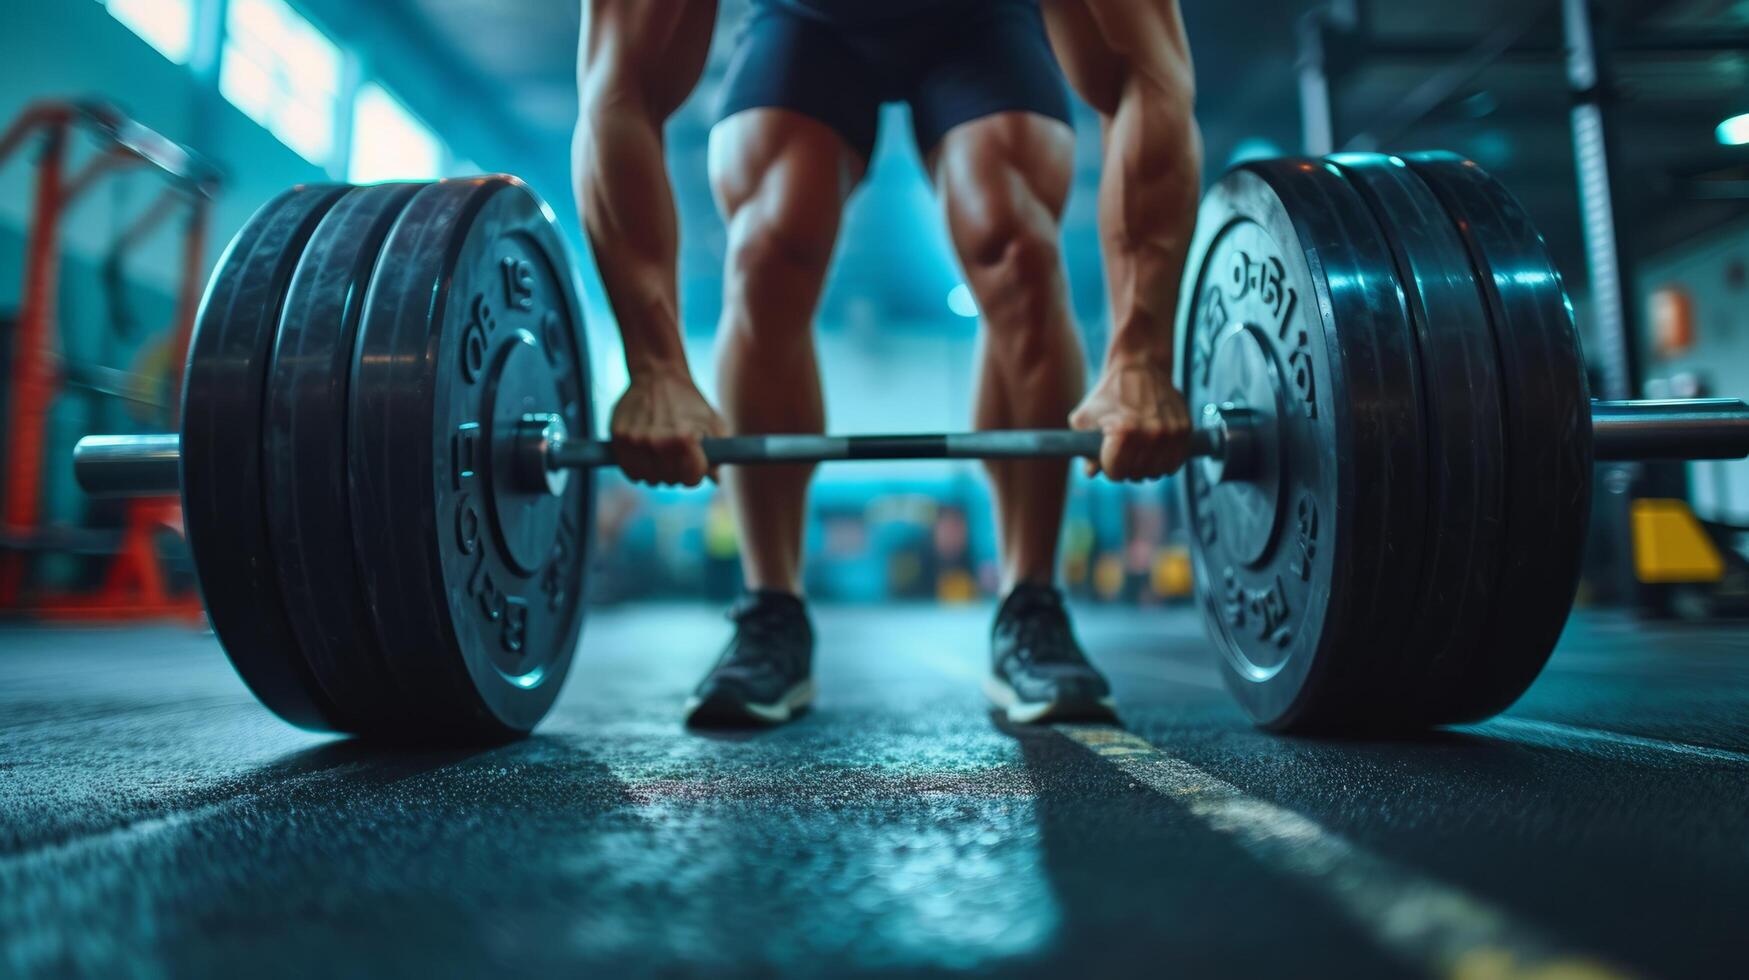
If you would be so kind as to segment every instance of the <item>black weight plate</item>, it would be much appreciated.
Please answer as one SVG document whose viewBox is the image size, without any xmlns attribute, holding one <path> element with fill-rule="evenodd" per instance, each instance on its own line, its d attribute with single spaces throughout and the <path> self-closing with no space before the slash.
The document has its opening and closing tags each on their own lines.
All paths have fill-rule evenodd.
<svg viewBox="0 0 1749 980">
<path fill-rule="evenodd" d="M 419 184 L 384 184 L 353 189 L 331 208 L 312 234 L 289 285 L 281 314 L 267 382 L 263 444 L 271 550 L 293 633 L 323 690 L 358 724 L 356 732 L 396 733 L 405 711 L 376 639 L 353 547 L 346 464 L 348 378 L 363 299 L 383 241 Z"/>
<path fill-rule="evenodd" d="M 1366 704 L 1381 659 L 1393 656 L 1411 610 L 1426 517 L 1421 404 L 1412 339 L 1392 258 L 1363 202 L 1333 167 L 1312 159 L 1249 162 L 1223 176 L 1201 203 L 1179 312 L 1180 384 L 1193 406 L 1239 399 L 1264 416 L 1269 463 L 1244 484 L 1214 482 L 1214 467 L 1188 466 L 1181 481 L 1191 525 L 1196 587 L 1230 689 L 1256 723 L 1277 730 L 1331 727 L 1350 720 L 1353 706 Z M 1261 393 L 1275 388 L 1274 407 Z"/>
<path fill-rule="evenodd" d="M 1330 158 L 1359 191 L 1377 220 L 1380 235 L 1393 252 L 1415 338 L 1425 404 L 1428 516 L 1416 610 L 1398 660 L 1379 675 L 1372 717 L 1379 725 L 1423 726 L 1439 719 L 1429 705 L 1439 705 L 1452 685 L 1465 683 L 1476 663 L 1486 657 L 1504 548 L 1504 461 L 1499 370 L 1490 316 L 1466 248 L 1434 194 L 1400 159 L 1378 154 L 1345 154 Z"/>
<path fill-rule="evenodd" d="M 1408 167 L 1434 191 L 1466 246 L 1490 312 L 1501 382 L 1506 470 L 1505 550 L 1496 613 L 1467 677 L 1449 686 L 1435 710 L 1438 721 L 1455 723 L 1490 716 L 1516 700 L 1540 672 L 1568 616 L 1577 587 L 1590 506 L 1593 455 L 1588 383 L 1571 309 L 1553 261 L 1536 227 L 1510 193 L 1472 162 L 1448 153 L 1407 154 Z"/>
<path fill-rule="evenodd" d="M 355 541 L 383 651 L 423 712 L 421 727 L 434 735 L 502 735 L 528 732 L 548 710 L 570 664 L 581 626 L 586 547 L 593 512 L 592 481 L 587 472 L 574 473 L 560 496 L 516 490 L 508 462 L 507 428 L 525 413 L 555 413 L 578 437 L 591 431 L 588 380 L 576 288 L 564 248 L 544 203 L 512 177 L 492 177 L 428 185 L 414 196 L 387 237 L 367 296 L 352 368 L 348 452 Z"/>
<path fill-rule="evenodd" d="M 270 550 L 262 486 L 261 418 L 267 370 L 282 301 L 305 244 L 324 215 L 348 188 L 337 186 L 302 186 L 282 194 L 254 213 L 219 260 L 200 307 L 189 348 L 181 411 L 181 480 L 185 527 L 209 619 L 226 653 L 250 690 L 271 710 L 293 724 L 312 729 L 350 730 L 354 723 L 323 691 L 304 659 L 288 623 Z"/>
</svg>

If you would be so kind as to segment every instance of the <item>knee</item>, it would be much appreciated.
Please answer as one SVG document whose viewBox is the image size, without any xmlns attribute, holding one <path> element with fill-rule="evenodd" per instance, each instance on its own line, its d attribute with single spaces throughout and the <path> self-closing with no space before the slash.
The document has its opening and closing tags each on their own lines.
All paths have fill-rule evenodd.
<svg viewBox="0 0 1749 980">
<path fill-rule="evenodd" d="M 729 222 L 726 269 L 731 284 L 756 284 L 762 280 L 786 278 L 799 273 L 822 275 L 830 259 L 833 241 L 830 228 L 822 228 L 800 207 L 786 202 L 756 201 L 736 213 Z"/>
<path fill-rule="evenodd" d="M 724 280 L 725 326 L 732 342 L 801 353 L 809 348 L 813 297 L 826 272 L 833 246 L 833 231 L 793 202 L 755 198 L 733 214 L 729 221 Z"/>
<path fill-rule="evenodd" d="M 980 307 L 990 343 L 1023 359 L 1047 346 L 1052 331 L 1058 327 L 1065 300 L 1061 266 L 1061 252 L 1055 223 L 1024 215 L 1020 208 L 1004 213 L 991 213 L 965 230 L 960 251 Z"/>
</svg>

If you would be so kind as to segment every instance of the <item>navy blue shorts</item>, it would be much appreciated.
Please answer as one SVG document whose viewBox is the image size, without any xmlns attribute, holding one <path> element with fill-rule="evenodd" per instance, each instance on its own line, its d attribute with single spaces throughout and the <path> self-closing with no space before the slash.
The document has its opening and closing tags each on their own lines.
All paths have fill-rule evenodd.
<svg viewBox="0 0 1749 980">
<path fill-rule="evenodd" d="M 967 121 L 1005 111 L 1030 111 L 1069 123 L 1069 101 L 1062 74 L 1048 42 L 1036 0 L 940 0 L 913 4 L 902 0 L 759 0 L 742 28 L 720 94 L 718 121 L 748 108 L 775 107 L 802 113 L 829 126 L 866 160 L 875 146 L 881 104 L 900 101 L 910 105 L 915 136 L 920 150 L 930 152 L 948 130 Z"/>
</svg>

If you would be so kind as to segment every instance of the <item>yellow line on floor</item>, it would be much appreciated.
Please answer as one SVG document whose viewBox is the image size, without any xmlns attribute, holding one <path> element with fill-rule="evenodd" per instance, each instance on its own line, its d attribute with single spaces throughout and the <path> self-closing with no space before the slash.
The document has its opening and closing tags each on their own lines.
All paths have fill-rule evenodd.
<svg viewBox="0 0 1749 980">
<path fill-rule="evenodd" d="M 1454 980 L 1503 980 L 1520 977 L 1541 980 L 1594 980 L 1628 975 L 1590 956 L 1576 952 L 1512 920 L 1503 911 L 1478 898 L 1375 855 L 1299 813 L 1255 797 L 1121 729 L 1105 725 L 1057 725 L 1054 730 L 1100 757 L 1137 783 L 1178 804 L 1207 827 L 1231 839 L 1272 871 L 1289 874 L 1317 888 L 1384 950 L 1411 965 Z"/>
</svg>

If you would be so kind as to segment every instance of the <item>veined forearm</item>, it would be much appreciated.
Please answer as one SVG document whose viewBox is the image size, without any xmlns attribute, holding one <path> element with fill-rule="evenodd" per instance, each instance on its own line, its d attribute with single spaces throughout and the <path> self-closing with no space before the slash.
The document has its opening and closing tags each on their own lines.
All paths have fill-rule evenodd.
<svg viewBox="0 0 1749 980">
<path fill-rule="evenodd" d="M 687 370 L 680 332 L 677 292 L 678 222 L 663 153 L 662 124 L 696 84 L 705 63 L 716 14 L 716 0 L 584 0 L 579 45 L 578 83 L 580 115 L 573 143 L 573 173 L 580 216 L 623 340 L 628 370 L 635 376 L 661 370 Z"/>
<path fill-rule="evenodd" d="M 677 296 L 678 231 L 672 192 L 663 158 L 660 122 L 634 101 L 599 97 L 591 99 L 579 124 L 574 155 L 578 197 L 583 225 L 622 337 L 628 371 L 633 374 L 674 368 L 685 369 Z"/>
<path fill-rule="evenodd" d="M 1173 361 L 1173 330 L 1182 272 L 1194 224 L 1200 185 L 1201 140 L 1188 94 L 1138 76 L 1126 84 L 1116 112 L 1106 120 L 1104 135 L 1106 161 L 1100 188 L 1099 213 L 1113 327 L 1106 357 L 1108 363 L 1145 361 L 1169 368 Z"/>
</svg>

